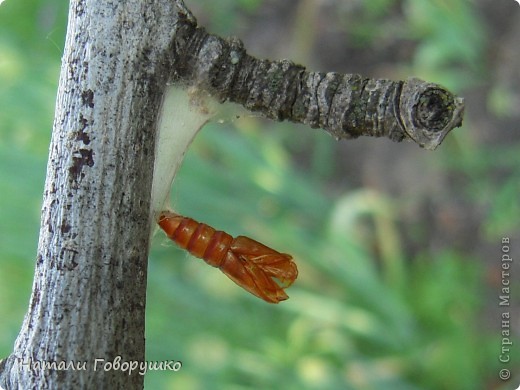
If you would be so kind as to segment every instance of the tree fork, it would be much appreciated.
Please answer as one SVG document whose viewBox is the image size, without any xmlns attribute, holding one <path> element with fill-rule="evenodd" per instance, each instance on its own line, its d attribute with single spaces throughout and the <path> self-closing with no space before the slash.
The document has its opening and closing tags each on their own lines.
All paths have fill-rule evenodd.
<svg viewBox="0 0 520 390">
<path fill-rule="evenodd" d="M 451 129 L 461 124 L 464 101 L 439 86 L 414 79 L 403 82 L 367 79 L 357 75 L 307 72 L 304 67 L 285 61 L 260 60 L 248 55 L 238 39 L 223 39 L 207 33 L 201 28 L 181 0 L 131 0 L 127 1 L 71 0 L 69 21 L 58 94 L 43 202 L 40 234 L 34 281 L 30 304 L 12 354 L 0 362 L 0 386 L 7 388 L 142 388 L 144 378 L 136 372 L 112 371 L 93 371 L 93 365 L 98 357 L 110 362 L 119 358 L 126 362 L 142 362 L 144 358 L 144 323 L 152 175 L 161 102 L 169 84 L 192 85 L 208 91 L 220 101 L 232 101 L 277 120 L 289 120 L 323 128 L 337 138 L 352 138 L 362 135 L 386 136 L 397 141 L 408 137 L 427 149 L 434 149 Z M 65 371 L 41 368 L 45 363 L 67 364 Z M 175 159 L 180 162 L 191 138 L 185 136 L 185 142 Z M 170 142 L 181 143 L 177 137 Z"/>
<path fill-rule="evenodd" d="M 387 137 L 394 141 L 412 140 L 427 149 L 433 150 L 440 144 L 449 131 L 462 124 L 464 100 L 454 95 L 439 85 L 412 78 L 406 81 L 396 81 L 366 78 L 356 74 L 309 72 L 304 67 L 287 60 L 273 61 L 256 58 L 246 53 L 241 41 L 236 38 L 224 39 L 206 32 L 204 28 L 198 27 L 194 18 L 186 18 L 180 27 L 173 48 L 175 76 L 196 84 L 200 88 L 208 91 L 221 102 L 228 101 L 237 103 L 252 111 L 260 112 L 270 118 L 281 121 L 287 120 L 326 130 L 337 139 L 365 136 Z"/>
</svg>

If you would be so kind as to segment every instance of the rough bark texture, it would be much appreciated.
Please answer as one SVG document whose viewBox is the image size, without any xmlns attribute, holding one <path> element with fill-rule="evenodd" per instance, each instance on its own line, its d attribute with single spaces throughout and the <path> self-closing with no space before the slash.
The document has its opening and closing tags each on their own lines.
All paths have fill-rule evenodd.
<svg viewBox="0 0 520 390">
<path fill-rule="evenodd" d="M 144 318 L 149 232 L 150 192 L 153 168 L 156 123 L 166 79 L 167 59 L 179 12 L 183 12 L 182 3 L 173 1 L 91 1 L 75 0 L 70 3 L 69 18 L 45 188 L 34 284 L 29 308 L 12 354 L 1 363 L 0 386 L 7 389 L 61 389 L 142 388 L 144 377 L 135 370 L 132 374 L 114 366 L 107 372 L 105 362 L 144 362 Z"/>
<path fill-rule="evenodd" d="M 462 100 L 440 86 L 415 79 L 404 81 L 395 81 L 365 78 L 355 74 L 307 72 L 304 67 L 286 60 L 276 61 L 256 59 L 246 53 L 240 40 L 233 38 L 226 40 L 208 33 L 193 22 L 187 21 L 180 27 L 175 43 L 175 70 L 180 77 L 195 81 L 201 88 L 210 90 L 221 101 L 227 100 L 238 103 L 250 110 L 261 112 L 268 117 L 277 120 L 287 120 L 303 123 L 315 128 L 325 129 L 337 139 L 346 138 L 355 138 L 362 135 L 375 136 L 385 136 L 395 141 L 410 139 L 427 149 L 435 149 L 450 130 L 461 125 L 464 105 Z"/>
<path fill-rule="evenodd" d="M 230 100 L 278 120 L 286 119 L 324 128 L 338 138 L 350 138 L 362 135 L 387 136 L 394 140 L 410 138 L 429 150 L 435 148 L 451 128 L 461 124 L 463 102 L 441 87 L 413 79 L 405 82 L 367 79 L 357 75 L 312 73 L 288 61 L 259 60 L 247 55 L 238 39 L 225 40 L 208 34 L 200 28 L 180 0 L 134 0 L 126 1 L 72 0 L 71 4 L 44 195 L 35 277 L 29 308 L 12 354 L 0 363 L 0 385 L 6 389 L 142 388 L 143 378 L 135 368 L 131 375 L 122 363 L 144 362 L 144 333 L 146 274 L 149 234 L 150 201 L 157 120 L 167 82 L 178 81 L 209 91 L 221 101 Z"/>
</svg>

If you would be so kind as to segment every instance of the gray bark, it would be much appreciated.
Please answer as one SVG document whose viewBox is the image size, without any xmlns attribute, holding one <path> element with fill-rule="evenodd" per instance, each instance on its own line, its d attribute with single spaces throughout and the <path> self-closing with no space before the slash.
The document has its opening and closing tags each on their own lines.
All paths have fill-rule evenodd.
<svg viewBox="0 0 520 390">
<path fill-rule="evenodd" d="M 256 59 L 246 53 L 240 40 L 233 38 L 226 40 L 208 33 L 194 22 L 186 21 L 180 28 L 174 47 L 175 69 L 179 76 L 196 82 L 201 88 L 210 90 L 219 100 L 236 102 L 253 111 L 258 111 L 275 120 L 287 120 L 303 123 L 315 128 L 322 128 L 338 139 L 362 136 L 385 136 L 394 141 L 410 140 L 427 149 L 434 150 L 452 129 L 462 124 L 464 101 L 438 85 L 413 78 L 406 81 L 394 81 L 382 79 L 371 79 L 355 74 L 308 72 L 304 67 L 286 60 L 274 61 Z"/>
<path fill-rule="evenodd" d="M 143 378 L 136 369 L 132 375 L 122 370 L 104 371 L 104 362 L 144 362 L 144 330 L 150 203 L 155 141 L 155 128 L 165 86 L 171 42 L 176 33 L 179 14 L 184 14 L 182 2 L 169 0 L 123 1 L 72 0 L 70 4 L 69 21 L 61 72 L 43 202 L 41 224 L 34 283 L 28 311 L 11 355 L 2 362 L 0 384 L 5 389 L 143 388 Z M 43 368 L 44 364 L 56 364 L 56 368 Z"/>
<path fill-rule="evenodd" d="M 142 388 L 143 378 L 136 369 L 131 374 L 120 369 L 105 370 L 105 363 L 144 362 L 144 329 L 147 263 L 151 209 L 150 198 L 155 148 L 155 132 L 162 100 L 168 82 L 188 84 L 209 92 L 220 101 L 231 100 L 275 119 L 297 121 L 326 129 L 338 138 L 350 138 L 362 135 L 384 135 L 396 140 L 410 138 L 427 148 L 434 149 L 450 129 L 461 124 L 463 104 L 461 100 L 439 86 L 415 80 L 405 82 L 367 79 L 356 75 L 312 73 L 288 61 L 258 60 L 248 55 L 237 39 L 226 40 L 208 34 L 200 28 L 180 0 L 137 0 L 123 1 L 71 0 L 69 22 L 60 80 L 44 195 L 34 283 L 28 311 L 12 354 L 0 363 L 0 385 L 6 389 L 89 388 Z"/>
</svg>

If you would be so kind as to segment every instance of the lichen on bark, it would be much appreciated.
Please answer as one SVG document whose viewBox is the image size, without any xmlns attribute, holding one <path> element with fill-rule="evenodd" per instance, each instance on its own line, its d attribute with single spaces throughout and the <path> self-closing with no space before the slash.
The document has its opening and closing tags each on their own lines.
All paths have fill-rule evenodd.
<svg viewBox="0 0 520 390">
<path fill-rule="evenodd" d="M 224 39 L 208 33 L 196 24 L 194 18 L 186 18 L 180 26 L 172 51 L 174 77 L 185 79 L 208 91 L 221 102 L 228 101 L 237 103 L 252 111 L 260 112 L 270 118 L 281 121 L 286 120 L 306 124 L 314 128 L 322 128 L 338 139 L 365 136 L 387 137 L 394 141 L 410 139 L 427 149 L 435 149 L 452 129 L 462 124 L 464 101 L 439 85 L 414 78 L 403 81 L 367 78 L 356 74 L 309 72 L 304 67 L 287 60 L 274 61 L 256 58 L 246 53 L 241 41 L 236 38 Z"/>
</svg>

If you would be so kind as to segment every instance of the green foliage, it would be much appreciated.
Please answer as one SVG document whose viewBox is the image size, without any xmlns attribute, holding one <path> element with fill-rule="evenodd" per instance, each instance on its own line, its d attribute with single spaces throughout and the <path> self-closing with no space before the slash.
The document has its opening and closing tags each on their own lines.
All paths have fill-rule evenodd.
<svg viewBox="0 0 520 390">
<path fill-rule="evenodd" d="M 415 69 L 424 79 L 433 80 L 456 89 L 473 84 L 485 74 L 483 55 L 485 44 L 484 31 L 476 14 L 471 2 L 464 0 L 447 1 L 443 0 L 411 0 L 405 2 L 409 32 L 410 36 L 420 40 L 419 44 L 415 53 Z"/>
<path fill-rule="evenodd" d="M 484 270 L 477 257 L 461 253 L 448 242 L 430 248 L 427 236 L 420 239 L 423 247 L 410 259 L 404 249 L 407 243 L 398 225 L 404 220 L 404 201 L 365 187 L 354 191 L 342 187 L 331 197 L 325 183 L 338 169 L 331 160 L 333 147 L 328 136 L 300 126 L 267 123 L 248 114 L 235 122 L 211 123 L 198 135 L 174 184 L 172 203 L 180 212 L 236 235 L 245 234 L 294 255 L 301 274 L 289 291 L 290 301 L 271 306 L 242 291 L 222 274 L 174 247 L 160 233 L 156 236 L 150 258 L 147 324 L 147 360 L 180 360 L 184 363 L 179 373 L 152 371 L 146 375 L 146 389 L 272 388 L 305 389 L 483 389 L 496 374 L 497 336 L 486 334 L 478 324 L 486 292 L 483 286 Z M 39 212 L 59 67 L 60 50 L 65 30 L 66 3 L 57 1 L 5 1 L 0 7 L 0 271 L 0 357 L 9 354 L 24 315 L 30 293 L 39 224 Z M 468 84 L 481 69 L 479 65 L 485 43 L 468 1 L 421 1 L 405 2 L 408 22 L 402 32 L 419 43 L 413 66 L 427 79 L 429 75 L 453 88 Z M 486 149 L 468 142 L 457 142 L 457 137 L 470 137 L 463 131 L 451 136 L 437 156 L 445 163 L 431 169 L 467 178 L 461 196 L 476 208 L 485 207 L 484 238 L 496 243 L 502 232 L 520 230 L 518 143 Z M 261 0 L 207 2 L 215 21 L 231 31 L 240 11 L 253 12 Z M 366 2 L 366 16 L 374 28 L 395 1 Z M 298 167 L 294 156 L 308 153 L 307 159 Z M 373 28 L 358 30 L 371 41 Z M 497 179 L 489 175 L 498 169 L 504 174 Z"/>
<path fill-rule="evenodd" d="M 163 287 L 162 300 L 151 298 L 148 304 L 153 325 L 163 321 L 162 331 L 149 331 L 164 340 L 164 332 L 175 334 L 172 341 L 187 338 L 191 341 L 184 345 L 161 351 L 164 344 L 149 338 L 149 356 L 166 359 L 171 350 L 186 357 L 189 367 L 171 384 L 203 389 L 216 378 L 213 369 L 219 373 L 218 380 L 242 388 L 432 388 L 479 389 L 483 374 L 488 376 L 487 361 L 479 351 L 491 342 L 480 339 L 475 322 L 483 294 L 478 291 L 483 271 L 452 250 L 435 255 L 424 253 L 408 266 L 404 262 L 396 220 L 396 205 L 382 194 L 366 190 L 347 194 L 335 201 L 324 196 L 319 183 L 290 167 L 290 159 L 278 141 L 279 133 L 261 131 L 254 118 L 245 118 L 239 127 L 249 129 L 240 136 L 228 130 L 229 125 L 208 125 L 190 150 L 174 187 L 173 202 L 181 212 L 228 230 L 235 234 L 245 231 L 256 238 L 295 255 L 300 268 L 300 279 L 289 289 L 290 301 L 275 307 L 266 305 L 237 288 L 215 270 L 171 247 L 155 247 L 151 263 L 166 268 L 161 272 L 151 272 L 161 278 L 150 284 Z M 183 313 L 183 323 L 169 324 L 167 316 L 162 318 L 165 308 L 172 313 Z M 205 343 L 207 350 L 217 349 L 215 358 L 190 350 L 200 348 Z M 378 257 L 370 250 L 374 246 L 384 249 Z M 149 375 L 146 383 L 155 387 L 154 375 Z M 190 182 L 196 176 L 202 184 Z M 156 244 L 167 243 L 163 237 Z M 173 266 L 172 259 L 181 261 Z M 200 200 L 196 193 L 204 193 Z"/>
<path fill-rule="evenodd" d="M 43 185 L 45 177 L 46 156 L 49 144 L 61 51 L 56 46 L 56 41 L 64 41 L 66 4 L 58 1 L 27 1 L 21 2 L 8 0 L 0 5 L 0 217 L 0 356 L 4 357 L 11 351 L 14 340 L 21 325 L 30 294 L 38 236 L 40 211 Z"/>
<path fill-rule="evenodd" d="M 236 30 L 236 26 L 240 18 L 240 13 L 253 13 L 263 1 L 261 0 L 227 0 L 211 1 L 189 0 L 185 2 L 188 7 L 193 3 L 194 6 L 202 7 L 205 12 L 209 17 L 208 28 L 213 32 L 224 35 L 231 34 Z"/>
</svg>

